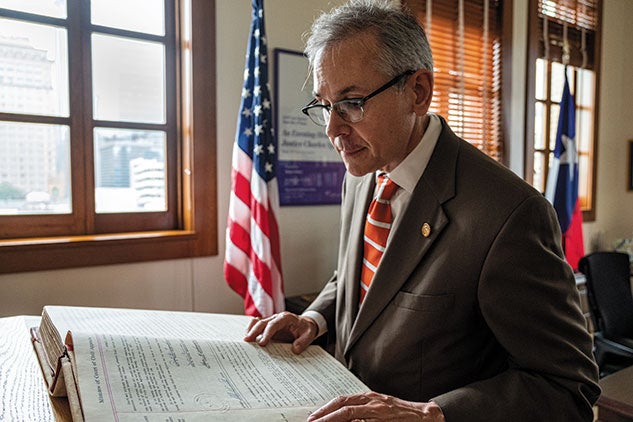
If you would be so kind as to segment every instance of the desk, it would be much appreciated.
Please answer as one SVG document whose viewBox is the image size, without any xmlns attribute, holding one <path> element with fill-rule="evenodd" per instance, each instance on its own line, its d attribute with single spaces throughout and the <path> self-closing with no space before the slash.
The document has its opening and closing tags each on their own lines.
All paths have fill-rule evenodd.
<svg viewBox="0 0 633 422">
<path fill-rule="evenodd" d="M 633 366 L 617 372 L 601 379 L 599 383 L 602 388 L 602 394 L 597 403 L 598 413 L 598 420 L 602 422 L 633 422 Z"/>
<path fill-rule="evenodd" d="M 39 317 L 15 316 L 17 317 L 0 318 L 0 375 L 0 421 L 71 421 L 67 398 L 53 398 L 48 395 L 38 363 L 30 341 L 29 328 L 39 324 Z M 597 403 L 599 420 L 605 422 L 633 421 L 633 366 L 604 378 L 600 382 L 603 389 L 603 394 Z"/>
<path fill-rule="evenodd" d="M 29 328 L 39 325 L 39 317 L 21 316 L 0 318 L 0 421 L 71 421 L 68 403 L 66 398 L 55 398 L 49 397 L 37 359 L 30 340 Z"/>
</svg>

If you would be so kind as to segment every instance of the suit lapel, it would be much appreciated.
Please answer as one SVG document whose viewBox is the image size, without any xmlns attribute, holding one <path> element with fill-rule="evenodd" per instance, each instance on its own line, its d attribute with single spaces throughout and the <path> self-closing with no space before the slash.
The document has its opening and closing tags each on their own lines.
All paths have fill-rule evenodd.
<svg viewBox="0 0 633 422">
<path fill-rule="evenodd" d="M 421 262 L 429 249 L 449 222 L 448 218 L 441 207 L 443 203 L 454 196 L 454 186 L 457 154 L 460 142 L 442 119 L 443 129 L 428 166 L 414 190 L 410 201 L 383 257 L 378 270 L 375 275 L 370 289 L 355 319 L 354 316 L 358 307 L 358 278 L 348 278 L 354 286 L 355 296 L 346 298 L 347 315 L 354 322 L 344 351 L 346 355 L 358 339 L 375 320 L 386 306 L 390 303 L 414 270 Z M 355 230 L 360 226 L 361 234 L 355 233 L 362 238 L 362 226 L 364 214 L 360 225 L 356 219 L 362 216 L 355 216 Z M 425 223 L 430 227 L 430 234 L 426 237 L 422 232 L 422 228 Z M 360 268 L 361 263 L 357 259 L 354 268 Z M 362 260 L 362 241 L 360 245 L 360 260 Z"/>
<path fill-rule="evenodd" d="M 345 289 L 343 295 L 345 303 L 344 310 L 344 318 L 340 319 L 340 324 L 337 328 L 341 333 L 344 338 L 348 338 L 355 320 L 358 311 L 358 307 L 360 284 L 360 271 L 363 259 L 364 231 L 367 210 L 372 199 L 375 186 L 375 176 L 373 173 L 363 177 L 355 187 L 354 192 L 348 192 L 354 196 L 353 202 L 347 202 L 352 204 L 353 209 L 349 234 L 349 241 L 345 260 L 341 265 L 341 269 L 344 275 L 344 280 L 352 280 L 349 282 L 340 284 L 340 287 Z"/>
</svg>

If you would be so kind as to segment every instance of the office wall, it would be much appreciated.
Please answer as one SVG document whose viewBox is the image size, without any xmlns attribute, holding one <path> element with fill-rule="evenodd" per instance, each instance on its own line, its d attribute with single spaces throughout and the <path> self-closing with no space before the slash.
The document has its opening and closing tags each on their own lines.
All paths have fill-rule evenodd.
<svg viewBox="0 0 633 422">
<path fill-rule="evenodd" d="M 626 191 L 627 157 L 627 148 L 628 140 L 633 140 L 633 107 L 630 102 L 633 95 L 633 55 L 630 49 L 625 47 L 631 38 L 630 22 L 633 17 L 633 2 L 629 0 L 603 0 L 604 6 L 601 78 L 599 112 L 600 117 L 599 134 L 597 181 L 597 205 L 595 222 L 583 224 L 586 249 L 590 251 L 595 240 L 602 239 L 602 248 L 609 247 L 614 239 L 633 236 L 633 192 Z"/>
<path fill-rule="evenodd" d="M 67 304 L 97 306 L 116 306 L 239 313 L 243 310 L 240 298 L 225 285 L 222 272 L 224 245 L 223 232 L 226 223 L 230 180 L 230 160 L 241 87 L 244 56 L 250 22 L 250 0 L 217 0 L 218 130 L 218 225 L 220 229 L 220 254 L 213 257 L 4 275 L 0 275 L 0 316 L 19 314 L 38 314 L 44 304 Z M 633 3 L 629 0 L 605 0 L 600 115 L 600 139 L 598 173 L 598 202 L 596 222 L 585 224 L 586 244 L 595 233 L 602 232 L 607 243 L 614 238 L 633 235 L 633 194 L 625 191 L 626 141 L 633 138 L 633 109 L 627 104 L 633 93 L 633 55 L 625 48 L 629 40 L 628 24 L 633 18 Z M 338 232 L 338 206 L 319 206 L 315 207 L 282 207 L 280 217 L 283 267 L 288 295 L 317 290 L 330 275 L 335 264 Z M 301 35 L 318 12 L 342 1 L 314 0 L 306 1 L 266 0 L 266 20 L 269 48 L 302 49 Z M 514 0 L 515 16 L 512 50 L 513 54 L 511 120 L 511 168 L 520 173 L 522 168 L 522 145 L 523 139 L 526 24 L 524 20 L 527 0 Z"/>
</svg>

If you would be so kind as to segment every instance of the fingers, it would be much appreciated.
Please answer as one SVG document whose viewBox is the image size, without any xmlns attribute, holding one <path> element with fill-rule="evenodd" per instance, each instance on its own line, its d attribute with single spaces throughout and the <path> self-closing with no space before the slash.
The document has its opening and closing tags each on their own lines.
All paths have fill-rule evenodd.
<svg viewBox="0 0 633 422">
<path fill-rule="evenodd" d="M 440 407 L 435 403 L 409 402 L 395 397 L 374 392 L 364 392 L 364 393 L 342 396 L 332 400 L 311 414 L 308 419 L 309 422 L 331 422 L 361 420 L 369 422 L 398 420 L 399 421 L 416 421 L 443 422 L 444 418 Z"/>
<path fill-rule="evenodd" d="M 256 323 L 260 321 L 260 317 L 253 317 L 250 321 L 246 331 L 249 332 Z"/>
<path fill-rule="evenodd" d="M 362 420 L 361 416 L 364 410 L 362 406 L 368 403 L 369 399 L 362 394 L 340 396 L 334 399 L 315 411 L 309 416 L 308 421 L 309 422 L 320 420 L 320 418 L 325 418 L 322 420 L 335 421 Z"/>
<path fill-rule="evenodd" d="M 283 313 L 281 314 L 275 314 L 260 321 L 260 324 L 264 325 L 264 328 L 260 335 L 257 336 L 255 340 L 260 346 L 266 346 L 274 337 L 276 338 L 280 337 L 278 333 L 283 333 L 286 329 L 290 322 L 288 320 L 294 316 L 293 314 L 288 314 Z"/>
<path fill-rule="evenodd" d="M 318 330 L 317 324 L 310 318 L 295 315 L 289 312 L 284 312 L 265 318 L 253 318 L 249 323 L 244 340 L 250 342 L 256 341 L 260 346 L 266 346 L 272 339 L 289 342 L 293 342 L 292 351 L 298 354 L 307 348 L 316 337 Z"/>
<path fill-rule="evenodd" d="M 250 342 L 255 341 L 256 337 L 261 334 L 261 333 L 265 327 L 265 324 L 261 324 L 262 320 L 258 317 L 253 317 L 250 321 L 247 328 L 246 333 L 244 337 L 244 341 Z"/>
<path fill-rule="evenodd" d="M 282 314 L 274 314 L 266 318 L 254 317 L 249 323 L 244 340 L 248 342 L 252 342 L 254 341 L 261 345 L 266 345 L 277 331 L 282 328 L 279 324 L 273 324 L 272 322 L 278 319 Z"/>
<path fill-rule="evenodd" d="M 244 340 L 251 342 L 256 341 L 260 346 L 265 346 L 273 337 L 276 339 L 290 341 L 294 340 L 296 336 L 289 336 L 288 329 L 296 318 L 299 318 L 297 316 L 288 312 L 283 312 L 279 314 L 274 314 L 266 318 L 261 318 L 255 317 L 250 322 Z"/>
<path fill-rule="evenodd" d="M 311 343 L 312 342 L 310 339 L 309 333 L 306 332 L 295 340 L 292 345 L 291 349 L 293 353 L 297 354 L 301 354 Z"/>
<path fill-rule="evenodd" d="M 314 340 L 317 336 L 319 329 L 317 323 L 313 319 L 305 317 L 299 317 L 308 324 L 308 329 L 303 329 L 300 334 L 293 343 L 292 348 L 293 353 L 298 354 L 302 353 Z"/>
</svg>

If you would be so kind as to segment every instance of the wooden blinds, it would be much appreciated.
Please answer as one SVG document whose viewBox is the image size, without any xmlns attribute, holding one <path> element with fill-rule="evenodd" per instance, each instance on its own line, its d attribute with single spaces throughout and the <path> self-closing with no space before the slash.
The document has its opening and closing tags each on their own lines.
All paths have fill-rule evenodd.
<svg viewBox="0 0 633 422">
<path fill-rule="evenodd" d="M 594 47 L 596 32 L 598 25 L 598 0 L 538 0 L 539 32 L 540 30 L 538 57 L 557 62 L 563 62 L 563 44 L 565 37 L 564 33 L 567 32 L 567 40 L 569 44 L 569 64 L 576 67 L 581 67 L 586 69 L 595 70 L 595 60 Z M 546 37 L 549 42 L 545 42 Z"/>
<path fill-rule="evenodd" d="M 445 117 L 450 125 L 457 134 L 497 160 L 503 161 L 503 146 L 501 122 L 501 78 L 502 62 L 501 39 L 501 6 L 499 0 L 405 0 L 404 2 L 414 13 L 425 29 L 429 39 L 434 58 L 434 72 L 435 80 L 433 100 L 430 111 Z"/>
</svg>

